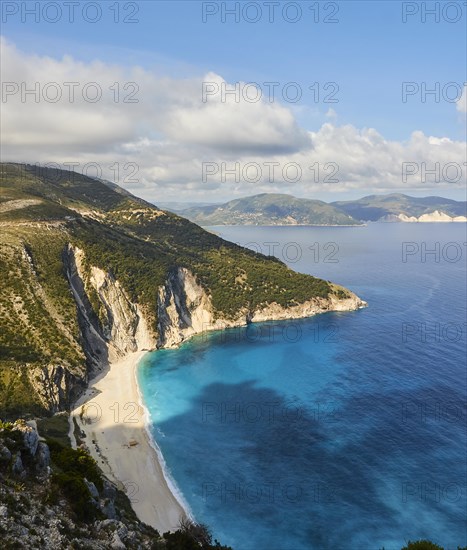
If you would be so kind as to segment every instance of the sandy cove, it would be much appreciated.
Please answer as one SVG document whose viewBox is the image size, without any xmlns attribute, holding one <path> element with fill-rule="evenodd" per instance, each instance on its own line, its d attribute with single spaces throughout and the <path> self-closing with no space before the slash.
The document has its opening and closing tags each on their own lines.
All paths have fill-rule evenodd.
<svg viewBox="0 0 467 550">
<path fill-rule="evenodd" d="M 137 365 L 146 351 L 155 348 L 155 338 L 137 304 L 132 304 L 120 284 L 107 273 L 92 266 L 90 281 L 106 308 L 112 313 L 112 324 L 109 337 L 104 339 L 87 316 L 87 307 L 83 301 L 84 253 L 76 248 L 70 248 L 70 285 L 79 308 L 86 322 L 82 324 L 86 341 L 95 358 L 99 355 L 101 372 L 90 382 L 87 390 L 75 405 L 70 417 L 70 438 L 76 445 L 74 421 L 77 425 L 78 437 L 87 447 L 106 475 L 126 492 L 139 519 L 154 527 L 161 533 L 178 528 L 181 520 L 188 514 L 175 496 L 164 475 L 164 462 L 161 453 L 151 445 L 152 440 L 146 430 L 146 410 L 142 405 L 136 378 Z M 209 297 L 191 272 L 184 268 L 179 268 L 175 276 L 169 279 L 158 297 L 161 332 L 159 339 L 163 347 L 175 347 L 195 334 L 228 326 L 244 326 L 249 316 L 251 321 L 261 321 L 304 318 L 326 311 L 348 311 L 358 309 L 367 305 L 355 295 L 339 300 L 335 295 L 327 299 L 312 299 L 299 305 L 286 308 L 274 303 L 251 314 L 247 311 L 240 312 L 236 320 L 215 320 Z M 190 317 L 192 323 L 186 326 L 185 313 Z M 132 353 L 128 349 L 141 350 Z M 342 288 L 334 285 L 336 291 Z"/>
<path fill-rule="evenodd" d="M 137 365 L 146 352 L 136 352 L 129 354 L 122 359 L 110 362 L 108 370 L 91 381 L 85 394 L 80 398 L 70 416 L 70 435 L 73 430 L 73 418 L 85 435 L 82 439 L 106 476 L 120 488 L 126 492 L 139 519 L 155 528 L 161 533 L 179 528 L 180 519 L 186 517 L 186 512 L 170 490 L 157 454 L 150 442 L 145 423 L 146 412 L 142 405 L 136 378 Z M 77 443 L 73 435 L 72 442 Z"/>
</svg>

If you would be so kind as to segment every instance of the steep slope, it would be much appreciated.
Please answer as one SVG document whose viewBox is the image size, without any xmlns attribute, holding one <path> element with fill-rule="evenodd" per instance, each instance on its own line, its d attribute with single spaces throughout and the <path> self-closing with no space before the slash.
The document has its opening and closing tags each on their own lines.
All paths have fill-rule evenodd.
<svg viewBox="0 0 467 550">
<path fill-rule="evenodd" d="M 233 200 L 221 205 L 188 208 L 179 213 L 194 222 L 205 226 L 210 225 L 355 225 L 359 223 L 347 214 L 330 205 L 318 200 L 300 199 L 284 194 L 271 194 L 267 193 Z"/>
<path fill-rule="evenodd" d="M 434 196 L 418 198 L 401 194 L 380 195 L 375 195 L 367 196 L 355 201 L 340 201 L 331 203 L 332 205 L 351 216 L 359 220 L 366 221 L 376 221 L 384 219 L 397 221 L 417 221 L 422 216 L 432 215 L 435 212 L 442 213 L 452 218 L 467 215 L 466 209 L 467 203 Z M 436 221 L 439 216 L 434 215 L 431 220 Z M 412 220 L 404 219 L 406 218 L 418 218 Z"/>
<path fill-rule="evenodd" d="M 102 474 L 96 461 L 82 448 L 73 450 L 62 431 L 68 424 L 66 415 L 57 415 L 51 420 L 42 420 L 39 434 L 35 420 L 27 423 L 23 420 L 7 423 L 0 421 L 0 531 L 3 547 L 7 549 L 20 548 L 38 548 L 57 549 L 84 548 L 91 550 L 126 549 L 175 550 L 181 548 L 198 548 L 202 550 L 233 550 L 214 542 L 207 528 L 189 521 L 184 521 L 175 533 L 160 533 L 138 519 L 126 494 Z M 50 427 L 45 431 L 55 434 L 44 440 L 42 428 Z"/>
<path fill-rule="evenodd" d="M 279 260 L 261 255 L 220 239 L 181 217 L 163 211 L 112 185 L 71 172 L 16 164 L 2 164 L 0 193 L 0 409 L 4 415 L 18 416 L 28 412 L 43 413 L 66 409 L 87 384 L 89 375 L 105 368 L 109 357 L 121 356 L 136 350 L 174 346 L 196 333 L 258 320 L 301 317 L 325 311 L 357 309 L 365 304 L 350 291 L 311 276 L 293 272 Z"/>
</svg>

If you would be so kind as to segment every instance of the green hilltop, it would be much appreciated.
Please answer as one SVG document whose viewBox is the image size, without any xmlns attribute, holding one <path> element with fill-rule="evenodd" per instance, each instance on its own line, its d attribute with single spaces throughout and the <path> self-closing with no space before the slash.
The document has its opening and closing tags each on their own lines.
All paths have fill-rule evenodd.
<svg viewBox="0 0 467 550">
<path fill-rule="evenodd" d="M 223 204 L 217 205 L 193 207 L 182 210 L 179 213 L 194 222 L 205 226 L 212 225 L 357 225 L 361 223 L 337 208 L 322 201 L 307 199 L 300 199 L 287 194 L 266 193 L 233 200 Z"/>
</svg>

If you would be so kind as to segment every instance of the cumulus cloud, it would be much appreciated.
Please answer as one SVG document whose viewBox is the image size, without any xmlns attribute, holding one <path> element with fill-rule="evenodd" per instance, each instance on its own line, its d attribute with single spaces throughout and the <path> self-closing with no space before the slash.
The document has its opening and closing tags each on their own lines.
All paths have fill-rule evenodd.
<svg viewBox="0 0 467 550">
<path fill-rule="evenodd" d="M 265 153 L 283 151 L 289 152 L 308 145 L 306 132 L 300 129 L 290 111 L 277 103 L 236 101 L 233 97 L 222 103 L 221 97 L 210 96 L 208 101 L 202 101 L 203 82 L 225 83 L 219 75 L 212 74 L 184 80 L 178 80 L 154 74 L 137 67 L 127 68 L 95 62 L 84 64 L 68 56 L 58 59 L 25 55 L 3 38 L 1 46 L 3 59 L 2 78 L 3 114 L 2 133 L 7 149 L 10 144 L 16 147 L 33 147 L 41 144 L 43 148 L 56 144 L 59 148 L 68 144 L 83 152 L 116 147 L 121 143 L 156 135 L 178 142 L 240 153 L 253 150 Z"/>
<path fill-rule="evenodd" d="M 330 122 L 313 132 L 301 128 L 292 109 L 278 102 L 271 102 L 263 97 L 253 101 L 255 90 L 245 83 L 229 84 L 219 75 L 212 73 L 189 79 L 176 79 L 134 66 L 111 65 L 98 61 L 84 63 L 69 56 L 57 58 L 24 54 L 4 38 L 2 44 L 2 160 L 21 161 L 44 164 L 53 161 L 64 167 L 71 162 L 78 163 L 76 170 L 107 178 L 150 200 L 205 200 L 207 192 L 212 200 L 221 200 L 236 195 L 273 191 L 296 193 L 303 196 L 356 189 L 368 192 L 419 189 L 435 194 L 442 189 L 465 186 L 465 143 L 414 132 L 406 142 L 390 141 L 373 128 L 359 129 L 349 125 L 339 126 Z M 455 180 L 452 165 L 449 172 L 442 170 L 449 163 L 463 167 L 463 179 Z M 403 164 L 411 163 L 410 173 L 403 177 Z M 427 172 L 439 165 L 439 178 Z M 335 114 L 331 109 L 327 114 L 329 121 L 335 121 Z M 57 89 L 63 94 L 57 100 Z"/>
</svg>

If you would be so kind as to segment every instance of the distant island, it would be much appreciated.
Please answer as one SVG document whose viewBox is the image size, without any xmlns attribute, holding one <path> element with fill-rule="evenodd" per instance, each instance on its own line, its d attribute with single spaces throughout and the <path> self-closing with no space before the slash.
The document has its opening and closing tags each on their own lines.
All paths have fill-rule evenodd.
<svg viewBox="0 0 467 550">
<path fill-rule="evenodd" d="M 457 201 L 436 196 L 419 198 L 402 194 L 372 195 L 356 200 L 327 203 L 319 200 L 303 199 L 286 194 L 266 193 L 232 200 L 223 204 L 201 205 L 182 208 L 180 202 L 173 211 L 202 226 L 229 225 L 306 225 L 329 226 L 356 226 L 371 222 L 467 222 L 466 202 Z M 173 210 L 168 205 L 167 210 Z"/>
</svg>

